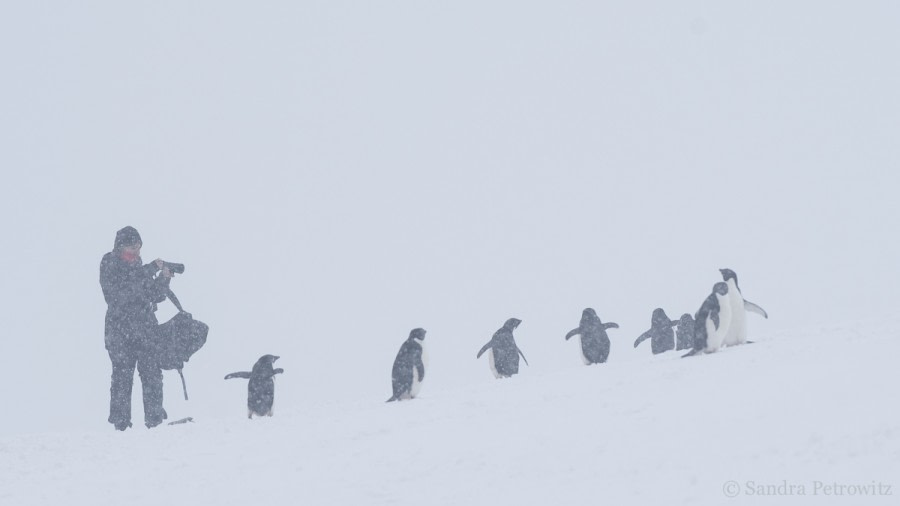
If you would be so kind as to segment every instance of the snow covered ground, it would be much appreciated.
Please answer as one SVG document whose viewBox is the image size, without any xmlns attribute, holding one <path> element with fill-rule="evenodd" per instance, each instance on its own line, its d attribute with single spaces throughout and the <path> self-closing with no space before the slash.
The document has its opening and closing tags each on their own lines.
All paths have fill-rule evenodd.
<svg viewBox="0 0 900 506">
<path fill-rule="evenodd" d="M 895 393 L 899 319 L 758 335 L 756 343 L 697 358 L 679 359 L 676 353 L 618 361 L 591 367 L 580 366 L 573 351 L 571 369 L 552 372 L 525 367 L 519 377 L 495 381 L 485 369 L 483 376 L 451 388 L 429 388 L 428 376 L 419 399 L 400 403 L 335 401 L 307 406 L 279 404 L 276 390 L 276 416 L 250 421 L 240 415 L 151 430 L 21 435 L 0 440 L 0 505 L 122 504 L 137 505 L 182 504 L 425 504 L 897 504 L 900 464 L 900 414 Z"/>
</svg>

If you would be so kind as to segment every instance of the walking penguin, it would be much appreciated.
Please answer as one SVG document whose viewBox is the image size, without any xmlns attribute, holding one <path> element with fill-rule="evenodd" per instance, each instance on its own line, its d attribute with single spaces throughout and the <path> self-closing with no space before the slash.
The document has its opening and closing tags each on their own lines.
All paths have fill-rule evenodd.
<svg viewBox="0 0 900 506">
<path fill-rule="evenodd" d="M 749 311 L 756 313 L 765 318 L 768 318 L 766 311 L 758 305 L 746 300 L 743 296 L 739 286 L 737 276 L 735 272 L 729 269 L 719 269 L 724 281 L 728 286 L 728 303 L 731 308 L 731 323 L 723 341 L 726 346 L 732 346 L 747 343 L 747 337 L 746 313 Z"/>
<path fill-rule="evenodd" d="M 519 365 L 519 354 L 525 360 L 526 366 L 528 363 L 524 355 L 518 347 L 513 336 L 513 330 L 517 328 L 521 320 L 514 318 L 510 318 L 505 323 L 503 327 L 495 332 L 491 340 L 481 348 L 476 357 L 478 358 L 487 351 L 489 364 L 492 372 L 496 378 L 507 378 L 518 373 Z"/>
<path fill-rule="evenodd" d="M 425 364 L 428 358 L 424 348 L 425 329 L 417 328 L 411 331 L 407 340 L 402 344 L 393 364 L 392 373 L 392 383 L 393 395 L 386 402 L 416 398 L 425 375 Z"/>
<path fill-rule="evenodd" d="M 671 321 L 662 308 L 656 308 L 653 312 L 651 322 L 651 328 L 636 339 L 634 345 L 635 349 L 640 343 L 649 338 L 651 339 L 651 348 L 653 354 L 659 354 L 671 350 L 675 348 L 674 331 L 671 329 L 678 324 L 678 321 Z"/>
<path fill-rule="evenodd" d="M 728 299 L 729 287 L 725 282 L 719 282 L 714 285 L 711 293 L 704 301 L 696 314 L 694 327 L 693 349 L 682 357 L 692 356 L 700 353 L 711 353 L 719 350 L 722 346 L 732 323 L 732 309 Z"/>
<path fill-rule="evenodd" d="M 568 340 L 576 335 L 580 337 L 581 356 L 585 365 L 603 363 L 607 360 L 610 350 L 610 340 L 607 334 L 606 330 L 612 328 L 619 328 L 618 324 L 614 323 L 602 323 L 594 309 L 586 307 L 583 311 L 579 327 L 566 334 L 565 339 Z"/>
<path fill-rule="evenodd" d="M 694 319 L 689 313 L 684 313 L 680 319 L 676 331 L 676 350 L 691 349 L 692 350 L 695 330 L 694 329 L 695 324 Z"/>
<path fill-rule="evenodd" d="M 282 368 L 273 369 L 273 363 L 281 357 L 268 354 L 259 358 L 253 367 L 251 372 L 241 371 L 228 374 L 224 379 L 239 378 L 249 379 L 248 390 L 248 418 L 252 419 L 253 415 L 271 417 L 273 413 L 274 393 L 274 376 L 284 372 Z"/>
</svg>

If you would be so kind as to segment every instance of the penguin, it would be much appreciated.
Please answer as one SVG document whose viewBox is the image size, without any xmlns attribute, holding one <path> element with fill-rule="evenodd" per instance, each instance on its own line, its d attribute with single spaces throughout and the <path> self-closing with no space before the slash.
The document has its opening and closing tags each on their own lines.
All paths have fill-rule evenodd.
<svg viewBox="0 0 900 506">
<path fill-rule="evenodd" d="M 476 357 L 478 358 L 487 351 L 489 363 L 492 372 L 496 378 L 507 378 L 518 373 L 520 354 L 527 365 L 527 360 L 522 352 L 518 347 L 513 336 L 513 330 L 517 328 L 521 320 L 514 318 L 510 318 L 505 322 L 504 326 L 496 331 L 490 341 L 480 349 Z"/>
<path fill-rule="evenodd" d="M 746 315 L 747 311 L 751 311 L 760 315 L 767 319 L 768 317 L 766 311 L 759 306 L 743 298 L 735 272 L 729 269 L 720 269 L 723 279 L 728 285 L 729 290 L 728 295 L 728 300 L 731 307 L 731 324 L 724 340 L 725 346 L 732 346 L 747 343 Z"/>
<path fill-rule="evenodd" d="M 676 350 L 691 349 L 693 348 L 694 331 L 694 320 L 690 313 L 684 313 L 680 319 L 676 331 Z"/>
<path fill-rule="evenodd" d="M 610 351 L 610 340 L 607 334 L 606 330 L 612 328 L 619 328 L 618 324 L 614 323 L 602 323 L 593 308 L 586 308 L 583 311 L 580 323 L 578 328 L 572 330 L 566 334 L 565 339 L 567 340 L 576 335 L 580 336 L 581 356 L 585 365 L 597 364 L 606 362 Z"/>
<path fill-rule="evenodd" d="M 402 344 L 393 364 L 392 373 L 392 383 L 393 395 L 386 402 L 415 398 L 421 387 L 421 383 L 424 379 L 427 360 L 427 354 L 424 347 L 425 329 L 417 328 L 411 331 L 407 340 Z"/>
<path fill-rule="evenodd" d="M 259 358 L 250 372 L 243 371 L 227 374 L 224 379 L 239 378 L 249 379 L 248 390 L 248 418 L 252 419 L 253 415 L 270 417 L 274 414 L 272 408 L 274 400 L 274 375 L 284 373 L 282 368 L 273 369 L 273 363 L 281 357 L 268 354 Z"/>
<path fill-rule="evenodd" d="M 651 328 L 636 339 L 634 345 L 635 349 L 640 343 L 649 338 L 651 339 L 651 348 L 653 354 L 659 354 L 671 350 L 675 348 L 674 331 L 671 329 L 679 322 L 670 320 L 662 308 L 656 308 L 653 312 L 651 320 Z"/>
<path fill-rule="evenodd" d="M 714 285 L 711 293 L 705 300 L 695 316 L 693 347 L 691 351 L 683 356 L 683 358 L 701 353 L 711 353 L 717 351 L 722 345 L 725 337 L 732 322 L 732 312 L 728 297 L 729 287 L 725 282 L 719 282 Z"/>
</svg>

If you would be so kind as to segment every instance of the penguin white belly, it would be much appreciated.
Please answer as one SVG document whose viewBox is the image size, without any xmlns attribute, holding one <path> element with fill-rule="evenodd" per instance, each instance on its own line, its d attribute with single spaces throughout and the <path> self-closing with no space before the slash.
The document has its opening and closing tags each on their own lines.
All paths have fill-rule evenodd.
<svg viewBox="0 0 900 506">
<path fill-rule="evenodd" d="M 487 356 L 489 365 L 492 372 L 495 378 L 499 378 L 502 376 L 498 372 L 496 368 L 493 350 L 492 348 L 487 351 Z"/>
<path fill-rule="evenodd" d="M 578 342 L 579 352 L 583 361 L 584 365 L 590 365 L 591 363 L 589 359 L 585 356 L 584 351 L 582 340 L 582 336 L 580 334 L 576 337 L 578 338 Z"/>
<path fill-rule="evenodd" d="M 730 306 L 730 302 L 727 295 L 723 297 L 717 294 L 716 295 L 720 308 L 718 314 L 719 324 L 717 330 L 712 318 L 707 318 L 706 322 L 707 338 L 707 344 L 706 351 L 709 352 L 717 351 L 723 344 L 731 326 L 732 320 L 732 311 Z"/>
<path fill-rule="evenodd" d="M 422 380 L 419 376 L 419 372 L 417 367 L 413 367 L 413 379 L 411 387 L 409 393 L 409 398 L 415 398 L 418 394 L 421 388 L 421 384 Z M 416 341 L 422 346 L 422 361 L 425 368 L 427 369 L 428 365 L 428 360 L 427 349 L 426 349 L 423 341 L 417 339 Z"/>
<path fill-rule="evenodd" d="M 421 388 L 421 381 L 419 377 L 418 369 L 414 367 L 413 370 L 413 378 L 411 386 L 409 392 L 409 398 L 413 398 L 417 396 Z"/>
<path fill-rule="evenodd" d="M 705 352 L 715 352 L 722 346 L 723 336 L 715 327 L 715 325 L 711 318 L 707 318 L 706 323 L 707 340 Z"/>
<path fill-rule="evenodd" d="M 731 311 L 731 321 L 726 335 L 724 339 L 723 344 L 727 346 L 731 346 L 745 343 L 747 338 L 746 325 L 746 312 L 744 308 L 744 300 L 733 279 L 731 279 L 727 282 L 729 290 L 727 295 L 728 299 L 728 304 Z"/>
</svg>

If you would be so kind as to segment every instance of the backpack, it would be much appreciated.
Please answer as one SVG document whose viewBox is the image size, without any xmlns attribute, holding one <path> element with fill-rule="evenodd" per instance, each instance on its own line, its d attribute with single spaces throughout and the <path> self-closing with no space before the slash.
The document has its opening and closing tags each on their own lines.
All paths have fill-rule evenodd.
<svg viewBox="0 0 900 506">
<path fill-rule="evenodd" d="M 191 314 L 185 311 L 172 291 L 168 289 L 167 296 L 180 311 L 168 321 L 158 326 L 157 331 L 157 354 L 159 367 L 164 370 L 177 370 L 182 381 L 185 399 L 188 400 L 186 385 L 182 371 L 185 362 L 205 344 L 209 329 L 208 325 L 193 318 Z"/>
</svg>

